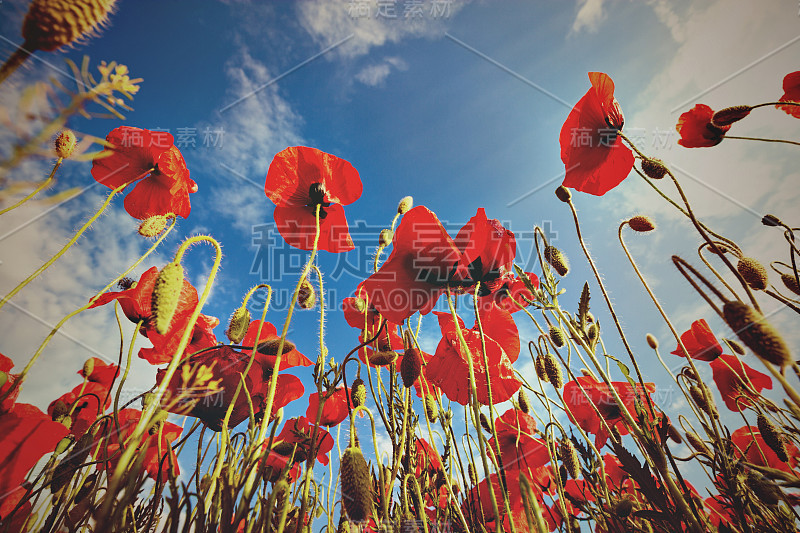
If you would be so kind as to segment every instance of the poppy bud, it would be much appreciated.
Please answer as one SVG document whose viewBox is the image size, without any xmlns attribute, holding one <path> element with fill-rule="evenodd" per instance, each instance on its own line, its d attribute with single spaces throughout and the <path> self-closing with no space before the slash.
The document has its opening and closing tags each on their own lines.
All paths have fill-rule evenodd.
<svg viewBox="0 0 800 533">
<path fill-rule="evenodd" d="M 648 345 L 651 349 L 655 350 L 659 347 L 658 340 L 652 334 L 648 333 L 646 336 L 646 341 Z"/>
<path fill-rule="evenodd" d="M 61 159 L 68 159 L 74 150 L 76 143 L 76 138 L 74 133 L 70 130 L 66 129 L 61 132 L 57 137 L 54 144 L 56 156 Z"/>
<path fill-rule="evenodd" d="M 545 369 L 545 363 L 543 354 L 538 354 L 535 360 L 535 368 L 537 376 L 539 380 L 545 382 L 549 382 L 549 378 Z"/>
<path fill-rule="evenodd" d="M 75 498 L 75 502 L 78 503 L 82 502 L 90 493 L 94 488 L 94 484 L 97 478 L 97 473 L 91 473 L 85 480 L 81 486 Z"/>
<path fill-rule="evenodd" d="M 531 405 L 528 396 L 524 390 L 520 389 L 518 396 L 518 402 L 520 410 L 527 414 L 529 414 L 531 410 Z"/>
<path fill-rule="evenodd" d="M 386 366 L 394 362 L 398 358 L 398 353 L 394 351 L 388 350 L 390 351 L 373 351 L 368 357 L 368 361 L 370 365 L 375 366 Z"/>
<path fill-rule="evenodd" d="M 625 518 L 629 516 L 633 509 L 634 505 L 633 499 L 629 496 L 625 496 L 619 500 L 613 505 L 612 512 L 617 516 L 621 518 Z"/>
<path fill-rule="evenodd" d="M 786 288 L 792 292 L 796 294 L 800 295 L 800 285 L 798 285 L 797 279 L 794 274 L 789 273 L 781 274 L 781 280 Z"/>
<path fill-rule="evenodd" d="M 710 456 L 711 452 L 702 439 L 696 434 L 692 432 L 686 432 L 686 438 L 690 445 L 698 452 Z"/>
<path fill-rule="evenodd" d="M 711 125 L 722 128 L 723 127 L 728 126 L 746 117 L 752 109 L 752 107 L 747 105 L 739 105 L 722 109 L 714 113 L 711 118 Z"/>
<path fill-rule="evenodd" d="M 587 337 L 591 342 L 595 342 L 598 336 L 599 332 L 599 328 L 596 323 L 591 323 L 587 329 Z"/>
<path fill-rule="evenodd" d="M 555 194 L 559 200 L 565 203 L 570 202 L 572 196 L 570 190 L 562 185 L 555 190 Z"/>
<path fill-rule="evenodd" d="M 365 404 L 366 400 L 366 390 L 364 382 L 361 378 L 356 378 L 353 382 L 351 388 L 351 398 L 353 403 L 353 407 L 356 408 L 361 406 Z"/>
<path fill-rule="evenodd" d="M 408 211 L 413 207 L 413 197 L 409 196 L 405 196 L 407 197 L 402 198 L 398 205 L 397 210 L 400 215 L 404 214 Z"/>
<path fill-rule="evenodd" d="M 302 309 L 311 309 L 315 306 L 316 300 L 316 294 L 313 285 L 309 282 L 307 278 L 304 278 L 298 291 L 298 298 L 297 302 L 299 307 Z"/>
<path fill-rule="evenodd" d="M 581 368 L 580 370 L 582 375 L 586 377 L 589 377 L 596 381 L 597 381 L 597 379 L 592 372 L 592 371 L 586 368 Z"/>
<path fill-rule="evenodd" d="M 419 350 L 413 346 L 406 349 L 400 365 L 400 372 L 404 385 L 408 388 L 412 386 L 419 376 L 421 371 L 421 358 Z"/>
<path fill-rule="evenodd" d="M 788 459 L 786 447 L 778 428 L 762 414 L 759 413 L 757 419 L 757 424 L 762 437 L 766 443 L 776 454 L 782 462 L 787 463 Z"/>
<path fill-rule="evenodd" d="M 746 481 L 747 485 L 762 503 L 770 506 L 775 505 L 782 499 L 782 493 L 778 487 L 764 476 L 755 470 L 750 470 L 747 475 Z"/>
<path fill-rule="evenodd" d="M 642 233 L 653 231 L 656 227 L 654 223 L 651 218 L 644 215 L 635 216 L 628 220 L 628 225 L 635 231 Z"/>
<path fill-rule="evenodd" d="M 744 303 L 737 301 L 730 301 L 723 304 L 723 314 L 725 321 L 734 331 L 741 340 L 758 356 L 782 368 L 791 363 L 791 356 L 788 348 L 779 333 L 756 311 Z"/>
<path fill-rule="evenodd" d="M 544 256 L 546 260 L 559 275 L 563 277 L 568 273 L 569 269 L 568 261 L 562 252 L 556 248 L 548 245 L 544 250 Z"/>
<path fill-rule="evenodd" d="M 184 271 L 182 265 L 178 262 L 169 262 L 161 270 L 156 280 L 152 294 L 151 305 L 151 313 L 155 320 L 155 324 L 157 332 L 162 335 L 166 334 L 179 303 L 181 291 L 184 279 Z"/>
<path fill-rule="evenodd" d="M 492 432 L 490 423 L 488 419 L 484 413 L 480 413 L 479 421 L 481 426 L 486 432 L 490 433 Z"/>
<path fill-rule="evenodd" d="M 571 440 L 566 437 L 560 441 L 559 452 L 558 452 L 562 462 L 570 476 L 574 479 L 576 479 L 580 473 L 580 466 L 578 454 Z"/>
<path fill-rule="evenodd" d="M 165 228 L 167 223 L 167 217 L 163 215 L 154 215 L 142 221 L 138 229 L 138 233 L 142 236 L 148 238 L 154 238 L 161 234 Z"/>
<path fill-rule="evenodd" d="M 562 486 L 566 484 L 569 479 L 569 473 L 567 470 L 566 466 L 562 464 L 559 468 L 559 475 Z"/>
<path fill-rule="evenodd" d="M 392 230 L 388 229 L 382 229 L 379 235 L 379 247 L 386 247 L 390 245 L 392 241 L 393 235 Z"/>
<path fill-rule="evenodd" d="M 718 416 L 715 407 L 707 402 L 702 390 L 699 385 L 692 385 L 689 390 L 690 395 L 695 403 L 698 407 L 709 415 L 715 418 L 719 417 Z M 709 393 L 708 389 L 706 388 L 706 393 Z M 704 388 L 706 386 L 702 385 Z"/>
<path fill-rule="evenodd" d="M 768 284 L 768 275 L 766 269 L 755 259 L 747 257 L 743 257 L 738 261 L 737 268 L 738 272 L 751 288 L 755 290 L 763 290 L 767 288 Z"/>
<path fill-rule="evenodd" d="M 545 352 L 544 357 L 544 368 L 549 381 L 556 389 L 560 389 L 563 385 L 563 374 L 560 365 L 553 354 L 549 352 Z"/>
<path fill-rule="evenodd" d="M 566 340 L 563 331 L 558 327 L 552 324 L 549 329 L 549 336 L 554 345 L 558 348 L 565 346 Z"/>
<path fill-rule="evenodd" d="M 53 406 L 52 415 L 52 421 L 58 421 L 64 417 L 69 412 L 69 408 L 63 400 L 57 400 Z"/>
<path fill-rule="evenodd" d="M 347 513 L 348 518 L 353 521 L 363 521 L 371 515 L 373 507 L 372 480 L 369 467 L 366 462 L 360 449 L 356 447 L 348 447 L 341 457 L 340 468 L 342 503 Z"/>
<path fill-rule="evenodd" d="M 82 371 L 83 376 L 87 379 L 91 377 L 93 371 L 95 366 L 94 358 L 90 358 L 85 361 L 83 366 Z"/>
<path fill-rule="evenodd" d="M 682 442 L 682 438 L 680 434 L 677 430 L 674 425 L 672 425 L 667 419 L 667 429 L 668 437 L 672 439 L 675 442 L 679 444 Z"/>
<path fill-rule="evenodd" d="M 424 401 L 424 405 L 428 419 L 432 422 L 436 422 L 439 413 L 438 406 L 435 399 L 434 395 L 429 393 L 425 396 Z"/>
<path fill-rule="evenodd" d="M 366 310 L 366 302 L 363 298 L 356 297 L 354 300 L 354 306 L 358 313 L 364 313 Z"/>
<path fill-rule="evenodd" d="M 745 355 L 745 350 L 743 346 L 735 340 L 724 338 L 723 340 L 729 345 L 733 352 L 739 355 Z"/>
<path fill-rule="evenodd" d="M 641 162 L 641 169 L 643 173 L 652 179 L 661 179 L 667 174 L 667 168 L 660 159 L 650 158 L 652 159 L 643 159 Z"/>
<path fill-rule="evenodd" d="M 22 33 L 25 40 L 23 48 L 30 50 L 52 51 L 62 46 L 70 44 L 83 37 L 94 32 L 105 23 L 117 0 L 34 0 L 31 4 L 23 22 Z"/>
<path fill-rule="evenodd" d="M 228 328 L 226 329 L 225 334 L 232 343 L 239 344 L 243 339 L 249 326 L 251 320 L 251 316 L 249 310 L 245 306 L 241 306 L 234 311 L 229 320 Z"/>
<path fill-rule="evenodd" d="M 775 227 L 783 225 L 780 219 L 774 215 L 770 214 L 766 214 L 762 219 L 762 224 L 766 226 Z"/>
<path fill-rule="evenodd" d="M 473 485 L 477 485 L 477 475 L 475 467 L 473 463 L 469 463 L 468 466 L 468 473 L 470 481 Z"/>
<path fill-rule="evenodd" d="M 257 349 L 258 352 L 266 355 L 277 356 L 278 349 L 280 344 L 280 338 L 273 339 L 270 339 L 258 344 Z M 282 355 L 292 351 L 296 348 L 292 342 L 287 339 L 284 341 Z"/>
</svg>

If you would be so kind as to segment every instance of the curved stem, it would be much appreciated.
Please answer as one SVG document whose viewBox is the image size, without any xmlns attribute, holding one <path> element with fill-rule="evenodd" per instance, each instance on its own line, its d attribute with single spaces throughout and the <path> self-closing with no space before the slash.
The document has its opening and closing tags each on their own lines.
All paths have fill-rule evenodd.
<svg viewBox="0 0 800 533">
<path fill-rule="evenodd" d="M 22 199 L 13 205 L 4 209 L 0 210 L 0 216 L 18 207 L 33 197 L 49 185 L 52 181 L 57 170 L 63 161 L 63 160 L 60 156 L 56 161 L 56 162 L 47 179 L 41 183 L 30 193 Z"/>
<path fill-rule="evenodd" d="M 755 137 L 739 136 L 735 136 L 725 135 L 724 138 L 727 139 L 732 139 L 747 140 L 767 142 L 776 143 L 780 143 L 796 145 L 800 146 L 800 142 L 793 141 L 781 139 L 761 138 Z"/>
</svg>

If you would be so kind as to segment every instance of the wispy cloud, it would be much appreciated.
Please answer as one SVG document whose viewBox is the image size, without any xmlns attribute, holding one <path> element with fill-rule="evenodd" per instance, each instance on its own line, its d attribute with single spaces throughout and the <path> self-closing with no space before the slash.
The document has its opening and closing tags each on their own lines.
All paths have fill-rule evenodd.
<svg viewBox="0 0 800 533">
<path fill-rule="evenodd" d="M 369 65 L 365 67 L 356 74 L 356 79 L 365 85 L 373 87 L 382 85 L 393 70 L 405 71 L 408 67 L 407 63 L 402 58 L 396 57 L 386 57 L 381 62 Z"/>
</svg>

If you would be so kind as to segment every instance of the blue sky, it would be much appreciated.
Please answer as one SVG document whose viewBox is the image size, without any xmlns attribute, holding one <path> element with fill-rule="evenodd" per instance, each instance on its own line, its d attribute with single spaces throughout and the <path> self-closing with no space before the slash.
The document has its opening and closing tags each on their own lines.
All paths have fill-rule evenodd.
<svg viewBox="0 0 800 533">
<path fill-rule="evenodd" d="M 678 147 L 674 126 L 680 113 L 701 102 L 714 108 L 780 98 L 782 76 L 797 69 L 800 28 L 796 2 L 772 0 L 665 1 L 587 0 L 552 2 L 423 2 L 421 16 L 404 17 L 408 2 L 394 1 L 395 18 L 372 2 L 313 1 L 264 3 L 246 0 L 179 2 L 121 1 L 107 28 L 84 43 L 57 53 L 40 53 L 0 88 L 3 126 L 0 153 L 6 154 L 12 141 L 12 126 L 26 128 L 15 112 L 22 84 L 57 76 L 65 58 L 118 61 L 144 80 L 124 124 L 185 134 L 184 157 L 199 190 L 192 198 L 193 211 L 155 257 L 136 272 L 168 261 L 183 236 L 208 232 L 223 243 L 223 266 L 205 313 L 221 318 L 218 336 L 246 290 L 258 282 L 273 282 L 277 292 L 290 290 L 304 254 L 278 279 L 261 279 L 256 240 L 273 220 L 262 186 L 272 156 L 287 146 L 305 144 L 345 158 L 359 170 L 365 188 L 362 198 L 345 210 L 353 228 L 362 220 L 368 234 L 353 234 L 359 248 L 346 258 L 360 275 L 333 275 L 344 259 L 323 252 L 320 262 L 329 289 L 328 342 L 332 356 L 341 358 L 358 340 L 337 309 L 366 273 L 379 230 L 389 224 L 400 198 L 409 194 L 452 224 L 452 234 L 481 207 L 522 236 L 536 224 L 550 225 L 555 243 L 571 257 L 574 269 L 564 283 L 576 305 L 581 285 L 592 274 L 581 260 L 569 211 L 551 195 L 563 175 L 557 136 L 570 108 L 589 89 L 587 71 L 603 71 L 614 79 L 628 130 L 640 133 L 644 151 L 675 165 L 699 216 L 765 262 L 787 256 L 779 235 L 762 228 L 757 220 L 767 211 L 791 220 L 800 192 L 794 148 L 729 140 L 710 150 Z M 703 316 L 720 335 L 731 335 L 668 264 L 673 252 L 695 259 L 697 240 L 686 223 L 634 175 L 603 197 L 574 194 L 587 238 L 647 377 L 662 383 L 665 376 L 644 343 L 645 332 L 657 334 L 667 352 L 675 347 L 615 241 L 618 222 L 639 212 L 651 215 L 660 226 L 655 235 L 627 240 L 681 332 Z M 22 366 L 55 321 L 84 302 L 147 248 L 119 201 L 76 248 L 2 310 L 0 350 Z M 39 202 L 5 216 L 0 286 L 4 294 L 58 248 L 98 206 L 105 191 L 94 188 L 42 216 L 49 204 Z M 74 374 L 92 351 L 115 358 L 120 346 L 111 308 L 85 313 L 67 325 L 35 372 L 21 399 L 43 406 L 79 382 Z M 798 121 L 767 107 L 736 126 L 738 135 L 798 138 Z M 0 56 L 10 55 L 27 2 L 0 3 Z M 316 313 L 298 312 L 291 336 L 306 355 L 315 358 Z M 88 163 L 66 162 L 55 191 L 92 184 Z M 188 276 L 201 284 L 211 262 L 210 249 L 198 247 L 187 254 Z M 77 131 L 102 138 L 121 121 L 82 118 L 69 124 Z M 621 353 L 593 280 L 594 312 L 605 326 L 610 352 Z M 23 165 L 10 179 L 37 180 L 47 175 L 48 160 Z M 132 388 L 147 389 L 156 371 L 140 360 L 135 367 Z M 423 326 L 423 345 L 433 352 L 438 341 L 436 322 L 428 317 Z M 525 262 L 532 241 L 520 237 L 518 262 Z M 668 393 L 665 408 L 681 409 L 682 396 Z M 286 310 L 276 308 L 267 318 L 280 327 Z M 777 326 L 791 324 L 785 310 L 772 318 Z M 519 323 L 524 340 L 532 338 L 532 325 Z M 784 327 L 788 339 L 797 347 L 797 329 Z M 532 378 L 530 363 L 518 366 Z M 293 405 L 305 412 L 302 399 Z"/>
</svg>

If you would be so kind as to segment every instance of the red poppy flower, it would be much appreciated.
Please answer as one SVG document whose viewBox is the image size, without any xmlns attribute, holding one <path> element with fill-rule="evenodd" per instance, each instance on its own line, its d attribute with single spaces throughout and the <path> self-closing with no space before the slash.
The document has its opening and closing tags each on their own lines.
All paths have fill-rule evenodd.
<svg viewBox="0 0 800 533">
<path fill-rule="evenodd" d="M 488 383 L 491 382 L 493 403 L 500 403 L 507 400 L 522 386 L 514 373 L 512 365 L 519 353 L 519 338 L 510 333 L 513 321 L 507 312 L 494 308 L 501 313 L 492 318 L 482 319 L 488 367 L 484 366 L 481 336 L 477 327 L 467 330 L 460 319 L 458 326 L 461 330 L 471 354 L 478 402 L 484 405 L 489 405 Z M 427 366 L 427 376 L 434 385 L 438 386 L 449 399 L 465 406 L 469 399 L 469 362 L 458 337 L 451 315 L 437 312 L 442 338 L 433 357 Z M 511 320 L 511 324 L 507 324 L 502 313 Z"/>
<path fill-rule="evenodd" d="M 584 192 L 600 196 L 615 187 L 626 178 L 633 166 L 634 157 L 631 151 L 616 134 L 623 129 L 624 118 L 618 102 L 614 97 L 614 84 L 610 77 L 604 73 L 590 72 L 589 77 L 592 86 L 579 102 L 574 106 L 560 132 L 561 157 L 566 167 L 566 174 L 562 185 Z"/>
<path fill-rule="evenodd" d="M 500 276 L 501 272 L 512 268 L 513 261 L 516 255 L 516 243 L 514 233 L 502 226 L 497 219 L 487 219 L 484 208 L 479 208 L 476 214 L 459 231 L 454 242 L 461 251 L 461 262 L 468 270 L 471 282 L 492 282 Z"/>
<path fill-rule="evenodd" d="M 25 496 L 29 487 L 29 483 L 25 483 L 9 493 L 0 493 L 0 522 L 7 519 Z M 31 514 L 32 510 L 32 503 L 27 501 L 20 506 L 8 523 L 3 523 L 7 531 L 25 531 L 24 526 Z"/>
<path fill-rule="evenodd" d="M 86 382 L 77 386 L 71 391 L 63 395 L 48 406 L 48 415 L 52 416 L 57 402 L 61 401 L 72 410 L 70 431 L 76 438 L 80 438 L 103 412 L 110 406 L 111 402 L 110 390 L 114 380 L 119 375 L 119 367 L 114 364 L 107 364 L 97 357 L 93 359 L 93 369 Z M 83 368 L 77 373 L 86 378 Z"/>
<path fill-rule="evenodd" d="M 320 425 L 329 427 L 338 425 L 349 416 L 348 399 L 349 394 L 348 389 L 341 387 L 336 389 L 331 396 L 326 399 L 323 408 L 320 421 Z M 319 410 L 320 396 L 319 392 L 314 392 L 309 397 L 309 405 L 306 412 L 306 418 L 311 421 L 315 421 Z M 322 392 L 322 398 L 326 394 Z M 352 406 L 352 399 L 350 401 Z"/>
<path fill-rule="evenodd" d="M 138 453 L 144 453 L 143 465 L 150 478 L 164 483 L 170 475 L 177 476 L 180 472 L 177 460 L 172 444 L 180 435 L 182 431 L 181 427 L 167 421 L 162 421 L 162 427 L 150 434 L 145 435 L 138 448 Z M 115 469 L 123 448 L 131 445 L 130 438 L 143 413 L 134 409 L 123 409 L 118 412 L 119 432 L 114 425 L 110 423 L 108 434 L 98 433 L 97 441 L 105 447 L 105 451 L 101 452 L 99 457 L 108 457 L 108 461 L 100 461 L 97 466 L 98 470 L 112 471 Z"/>
<path fill-rule="evenodd" d="M 168 389 L 171 397 L 179 402 L 166 408 L 175 413 L 199 418 L 206 426 L 215 431 L 221 431 L 223 421 L 249 360 L 249 356 L 233 349 L 229 346 L 221 346 L 192 356 L 183 364 L 173 376 Z M 245 389 L 241 390 L 234 405 L 229 422 L 229 427 L 234 427 L 249 417 L 251 402 L 256 415 L 262 414 L 272 372 L 272 367 L 263 368 L 256 359 L 245 379 L 245 384 L 250 394 L 249 403 Z M 270 416 L 274 416 L 278 409 L 299 398 L 304 394 L 304 387 L 298 377 L 282 373 L 277 379 L 275 398 Z M 210 380 L 198 386 L 193 385 L 201 365 L 205 366 L 211 373 Z M 165 373 L 163 369 L 157 372 L 157 382 L 160 383 Z M 216 392 L 207 385 L 211 383 L 216 383 Z"/>
<path fill-rule="evenodd" d="M 352 203 L 362 195 L 362 184 L 357 171 L 345 160 L 313 148 L 299 146 L 288 148 L 277 154 L 270 165 L 265 184 L 266 195 L 276 204 L 274 215 L 279 232 L 290 245 L 305 250 L 311 250 L 316 232 L 315 207 L 320 204 L 320 231 L 318 248 L 335 253 L 352 250 L 354 247 L 342 206 Z"/>
<path fill-rule="evenodd" d="M 780 99 L 780 101 L 789 102 L 800 102 L 800 70 L 786 75 L 783 80 L 783 86 L 784 94 Z M 777 108 L 796 118 L 800 118 L 800 106 L 792 105 L 776 105 Z"/>
<path fill-rule="evenodd" d="M 616 402 L 608 386 L 603 382 L 599 382 L 588 376 L 581 376 L 565 385 L 563 392 L 564 403 L 571 420 L 587 432 L 596 435 L 595 443 L 597 448 L 601 448 L 607 441 L 609 433 L 600 418 L 602 416 L 609 428 L 615 426 L 621 435 L 626 435 L 629 431 L 624 422 L 620 407 Z M 636 420 L 637 416 L 635 404 L 637 396 L 641 396 L 646 410 L 646 402 L 643 397 L 645 391 L 649 394 L 655 392 L 655 385 L 647 382 L 645 390 L 639 385 L 634 389 L 628 382 L 611 382 L 614 388 L 631 416 Z M 579 388 L 582 386 L 586 394 Z M 596 410 L 589 404 L 594 404 Z"/>
<path fill-rule="evenodd" d="M 22 388 L 18 387 L 9 395 L 4 397 L 13 386 L 18 378 L 18 374 L 9 374 L 10 370 L 14 367 L 14 362 L 9 358 L 0 353 L 0 371 L 6 375 L 6 381 L 4 385 L 0 386 L 0 398 L 4 398 L 0 402 L 0 416 L 12 410 L 16 400 Z"/>
<path fill-rule="evenodd" d="M 103 152 L 104 156 L 94 160 L 91 173 L 95 180 L 113 190 L 128 182 L 139 181 L 125 199 L 124 205 L 127 212 L 136 219 L 144 219 L 156 215 L 166 215 L 170 213 L 186 218 L 191 212 L 189 194 L 197 191 L 197 184 L 188 176 L 190 175 L 180 151 L 173 145 L 173 137 L 170 133 L 153 131 L 125 126 L 121 126 L 110 132 L 105 139 L 114 146 Z"/>
<path fill-rule="evenodd" d="M 242 341 L 242 346 L 257 347 L 256 361 L 266 369 L 274 369 L 280 337 L 275 326 L 268 322 L 263 322 L 259 335 L 259 342 L 256 341 L 260 320 L 252 320 Z M 314 363 L 296 349 L 294 344 L 287 339 L 284 344 L 279 371 L 292 367 L 301 366 L 310 366 Z"/>
<path fill-rule="evenodd" d="M 304 462 L 308 459 L 312 438 L 314 434 L 314 424 L 305 417 L 298 417 L 287 421 L 280 434 L 276 436 L 273 442 L 272 451 L 290 458 L 294 452 L 294 462 Z M 334 442 L 330 434 L 322 428 L 316 428 L 316 437 L 317 461 L 326 466 L 329 460 L 327 454 L 332 450 Z"/>
<path fill-rule="evenodd" d="M 730 503 L 723 499 L 718 495 L 715 497 L 709 497 L 704 500 L 705 507 L 709 511 L 708 516 L 711 523 L 714 527 L 719 529 L 723 523 L 728 527 L 732 526 L 738 522 Z"/>
<path fill-rule="evenodd" d="M 435 305 L 439 297 L 446 292 L 448 284 L 468 279 L 467 271 L 460 263 L 461 253 L 443 227 L 434 213 L 423 206 L 417 206 L 408 211 L 404 216 L 393 236 L 391 254 L 378 272 L 370 276 L 362 285 L 369 297 L 369 301 L 388 321 L 399 324 L 416 312 L 427 314 Z"/>
<path fill-rule="evenodd" d="M 751 404 L 749 397 L 760 392 L 764 389 L 772 389 L 772 381 L 770 377 L 753 369 L 739 360 L 736 356 L 724 354 L 710 363 L 713 373 L 713 379 L 727 407 L 732 411 L 738 412 Z"/>
<path fill-rule="evenodd" d="M 522 278 L 514 275 L 510 272 L 506 271 L 495 281 L 487 284 L 488 294 L 480 295 L 479 301 L 479 305 L 483 307 L 488 307 L 496 305 L 510 313 L 516 312 L 529 305 L 529 302 L 535 300 L 535 296 L 528 288 Z M 525 273 L 536 290 L 539 288 L 539 279 L 534 273 Z"/>
<path fill-rule="evenodd" d="M 711 120 L 715 112 L 709 106 L 702 104 L 697 104 L 689 111 L 682 114 L 679 118 L 676 128 L 681 137 L 677 143 L 687 148 L 704 147 L 710 147 L 719 144 L 723 139 L 726 132 L 730 129 L 731 125 L 719 127 L 711 124 Z"/>
<path fill-rule="evenodd" d="M 53 451 L 59 441 L 69 433 L 68 429 L 60 423 L 52 421 L 52 418 L 33 405 L 21 403 L 17 403 L 12 411 L 0 415 L 0 458 L 0 497 L 9 495 L 23 483 L 29 471 L 44 455 Z"/>
<path fill-rule="evenodd" d="M 721 355 L 723 350 L 707 323 L 703 318 L 692 323 L 691 329 L 685 332 L 681 336 L 681 341 L 693 359 L 705 361 L 712 361 Z M 684 355 L 683 350 L 679 346 L 670 353 L 683 357 Z"/>
<path fill-rule="evenodd" d="M 755 465 L 767 467 L 792 473 L 800 461 L 800 451 L 789 439 L 784 439 L 784 443 L 787 451 L 788 463 L 781 461 L 776 454 L 766 443 L 760 432 L 759 428 L 755 426 L 745 426 L 734 431 L 731 436 L 731 440 L 736 446 L 747 461 Z"/>
<path fill-rule="evenodd" d="M 502 531 L 511 531 L 510 522 L 507 514 L 503 511 L 502 496 L 503 489 L 497 474 L 491 474 L 487 479 L 483 479 L 479 484 L 465 494 L 464 513 L 469 521 L 484 524 L 487 531 L 494 531 L 496 519 L 487 483 L 491 483 L 501 511 Z M 516 530 L 522 532 L 536 531 L 530 529 L 527 522 L 522 496 L 522 492 L 518 476 L 506 475 L 509 503 Z M 549 506 L 545 504 L 542 493 L 536 489 L 534 484 L 534 494 L 543 510 L 543 516 L 548 526 L 548 531 L 553 531 L 556 527 L 556 522 L 549 511 Z"/>
<path fill-rule="evenodd" d="M 424 471 L 433 476 L 437 475 L 440 472 L 444 472 L 443 464 L 439 455 L 435 448 L 428 443 L 426 439 L 416 438 L 415 440 L 414 471 L 417 478 L 421 476 Z"/>
<path fill-rule="evenodd" d="M 269 481 L 274 483 L 280 478 L 280 474 L 286 469 L 287 473 L 287 479 L 290 484 L 300 477 L 302 469 L 298 463 L 289 463 L 289 458 L 271 450 L 266 450 L 267 440 L 261 447 L 265 452 L 263 459 L 264 468 L 270 469 L 265 477 Z"/>
<path fill-rule="evenodd" d="M 152 343 L 153 348 L 140 348 L 138 356 L 152 364 L 157 365 L 169 363 L 175 355 L 191 315 L 187 313 L 174 318 L 166 334 L 162 335 L 153 328 L 148 328 L 142 331 Z M 219 323 L 219 318 L 200 314 L 193 327 L 192 334 L 186 347 L 182 352 L 182 356 L 189 355 L 204 349 L 216 346 L 218 342 L 213 330 Z"/>
<path fill-rule="evenodd" d="M 511 471 L 509 475 L 513 476 L 519 474 L 512 472 L 522 470 L 526 472 L 531 480 L 536 482 L 539 487 L 543 488 L 549 486 L 550 476 L 550 468 L 546 466 L 551 460 L 546 443 L 534 437 L 536 429 L 536 422 L 531 416 L 517 409 L 508 409 L 501 417 L 496 419 L 495 426 L 497 432 L 499 449 L 504 469 Z M 494 436 L 489 441 L 490 450 L 495 450 Z"/>
</svg>

